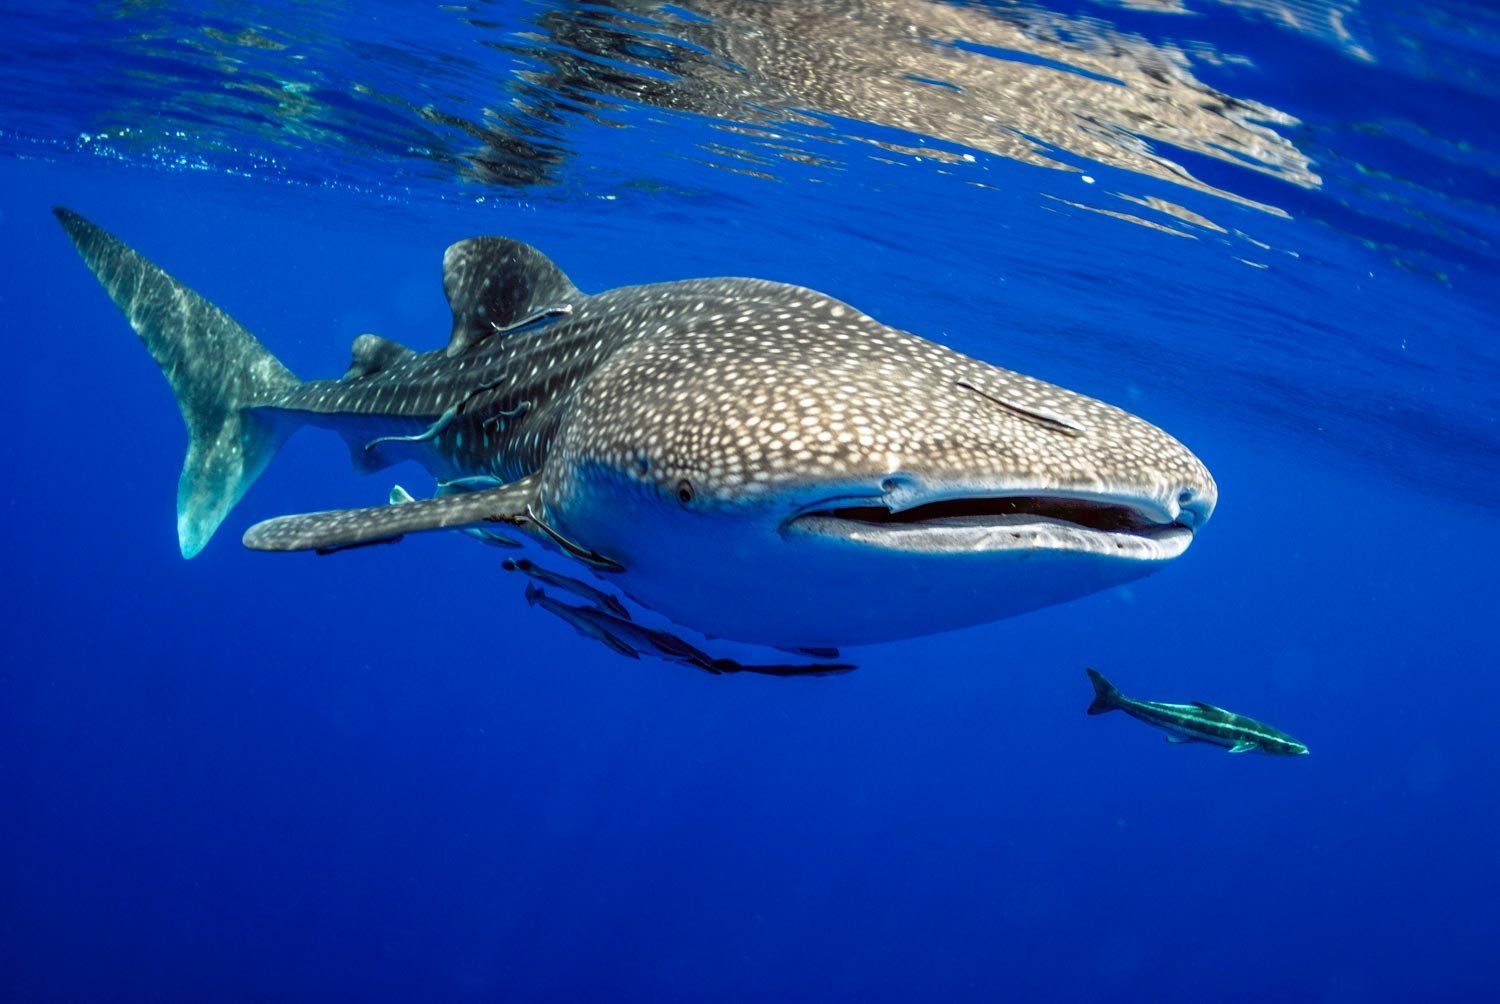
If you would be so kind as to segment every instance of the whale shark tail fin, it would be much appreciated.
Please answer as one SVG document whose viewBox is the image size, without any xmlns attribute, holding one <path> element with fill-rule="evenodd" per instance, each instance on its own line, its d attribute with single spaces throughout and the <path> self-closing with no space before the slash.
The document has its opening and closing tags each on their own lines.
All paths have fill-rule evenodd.
<svg viewBox="0 0 1500 1004">
<path fill-rule="evenodd" d="M 269 462 L 292 429 L 270 411 L 257 411 L 299 386 L 300 381 L 232 318 L 107 232 L 72 211 L 58 207 L 54 213 L 90 269 L 120 309 L 168 379 L 188 429 L 190 441 L 178 489 L 178 536 L 182 556 L 190 558 L 200 552 L 227 514 Z"/>
<path fill-rule="evenodd" d="M 1094 687 L 1095 693 L 1094 699 L 1087 709 L 1087 715 L 1096 715 L 1119 709 L 1122 705 L 1122 693 L 1101 674 L 1090 667 L 1086 671 Z"/>
</svg>

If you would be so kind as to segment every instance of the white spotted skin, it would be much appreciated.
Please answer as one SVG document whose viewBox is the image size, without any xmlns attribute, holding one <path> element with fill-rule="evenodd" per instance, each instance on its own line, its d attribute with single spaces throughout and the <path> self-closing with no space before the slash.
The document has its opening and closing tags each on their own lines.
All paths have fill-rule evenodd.
<svg viewBox="0 0 1500 1004">
<path fill-rule="evenodd" d="M 756 282 L 767 294 L 765 302 L 716 300 L 684 305 L 656 331 L 618 352 L 578 390 L 559 450 L 564 461 L 574 455 L 627 470 L 644 455 L 658 484 L 690 475 L 696 487 L 727 503 L 777 491 L 792 484 L 916 478 L 922 499 L 950 484 L 958 491 L 984 486 L 998 490 L 1063 489 L 1082 495 L 1117 497 L 1122 489 L 1169 520 L 1177 517 L 1183 490 L 1211 510 L 1217 491 L 1205 467 L 1182 444 L 1143 420 L 1097 400 L 975 360 L 922 338 L 885 326 L 830 297 L 797 287 Z M 1068 436 L 1040 426 L 961 386 L 962 382 L 1014 406 L 1067 420 L 1084 431 Z"/>
<path fill-rule="evenodd" d="M 648 607 L 711 635 L 783 645 L 847 645 L 903 638 L 999 619 L 1142 577 L 1183 553 L 1192 534 L 1186 528 L 1162 541 L 1129 539 L 1108 548 L 1050 526 L 1007 527 L 972 533 L 939 547 L 920 533 L 832 539 L 787 525 L 792 517 L 838 499 L 900 509 L 946 498 L 1044 493 L 1127 504 L 1162 521 L 1200 525 L 1212 511 L 1217 491 L 1204 465 L 1179 442 L 1143 420 L 1091 398 L 998 368 L 877 322 L 842 303 L 800 287 L 754 283 L 755 296 L 713 297 L 687 303 L 612 357 L 577 388 L 546 460 L 542 496 L 549 518 L 562 533 L 626 567 L 609 579 Z"/>
</svg>

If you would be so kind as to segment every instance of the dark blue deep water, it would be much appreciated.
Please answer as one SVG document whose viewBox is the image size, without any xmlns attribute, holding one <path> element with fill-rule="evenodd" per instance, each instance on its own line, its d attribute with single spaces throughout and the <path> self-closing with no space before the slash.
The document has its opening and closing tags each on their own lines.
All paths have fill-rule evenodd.
<svg viewBox="0 0 1500 1004">
<path fill-rule="evenodd" d="M 802 1001 L 1039 1000 L 1390 1001 L 1492 999 L 1500 972 L 1497 549 L 1500 484 L 1500 19 L 1484 0 L 970 3 L 905 0 L 301 4 L 102 1 L 0 8 L 0 310 L 8 355 L 0 422 L 6 550 L 0 698 L 0 999 L 24 1001 L 185 1000 Z M 703 275 L 752 275 L 816 286 L 893 325 L 1128 408 L 1182 438 L 1216 474 L 1222 499 L 1212 522 L 1173 567 L 1129 587 L 962 632 L 848 651 L 860 669 L 832 678 L 714 677 L 655 660 L 625 661 L 526 603 L 496 551 L 441 533 L 323 559 L 249 553 L 236 540 L 250 523 L 281 513 L 382 502 L 392 479 L 431 489 L 415 467 L 359 477 L 337 438 L 309 431 L 292 440 L 198 559 L 178 556 L 173 505 L 185 434 L 163 379 L 50 216 L 56 203 L 93 217 L 230 312 L 302 376 L 341 374 L 352 338 L 370 330 L 427 350 L 447 339 L 441 249 L 474 233 L 510 234 L 544 249 L 586 290 Z M 1089 664 L 1140 697 L 1219 704 L 1283 727 L 1313 754 L 1285 760 L 1173 744 L 1123 715 L 1087 718 Z"/>
</svg>

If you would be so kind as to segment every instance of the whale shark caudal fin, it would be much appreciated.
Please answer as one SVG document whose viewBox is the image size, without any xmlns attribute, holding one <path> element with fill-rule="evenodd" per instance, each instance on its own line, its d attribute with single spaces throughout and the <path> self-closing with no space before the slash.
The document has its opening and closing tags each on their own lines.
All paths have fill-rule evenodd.
<svg viewBox="0 0 1500 1004">
<path fill-rule="evenodd" d="M 1122 705 L 1122 693 L 1099 673 L 1090 667 L 1086 671 L 1093 684 L 1095 691 L 1095 697 L 1087 709 L 1087 715 L 1096 715 L 1119 709 Z"/>
<path fill-rule="evenodd" d="M 189 559 L 201 551 L 235 503 L 239 501 L 293 429 L 254 408 L 272 403 L 299 385 L 298 379 L 232 318 L 104 230 L 68 209 L 54 208 L 54 213 L 92 272 L 123 313 L 169 381 L 189 432 L 189 445 L 178 488 L 178 534 L 181 553 Z"/>
</svg>

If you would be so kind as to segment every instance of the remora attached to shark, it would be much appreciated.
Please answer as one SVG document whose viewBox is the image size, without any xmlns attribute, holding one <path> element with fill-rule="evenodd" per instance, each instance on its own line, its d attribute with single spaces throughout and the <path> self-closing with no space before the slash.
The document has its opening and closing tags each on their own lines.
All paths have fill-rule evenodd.
<svg viewBox="0 0 1500 1004">
<path fill-rule="evenodd" d="M 514 240 L 485 236 L 454 243 L 443 257 L 443 284 L 454 318 L 448 346 L 422 354 L 372 334 L 356 338 L 350 368 L 340 379 L 300 381 L 230 317 L 108 233 L 67 209 L 55 210 L 67 234 L 168 377 L 191 436 L 178 490 L 178 531 L 183 556 L 196 555 L 292 431 L 308 424 L 343 435 L 363 472 L 414 459 L 441 482 L 437 497 L 368 508 L 279 517 L 250 527 L 243 542 L 261 551 L 336 550 L 436 529 L 488 530 L 495 543 L 523 534 L 583 562 L 637 602 L 703 634 L 794 648 L 879 642 L 999 619 L 1142 577 L 1181 555 L 1214 509 L 1217 487 L 1191 451 L 1152 424 L 1108 404 L 978 360 L 880 323 L 832 297 L 805 288 L 748 278 L 699 279 L 583 293 L 542 253 Z"/>
</svg>

